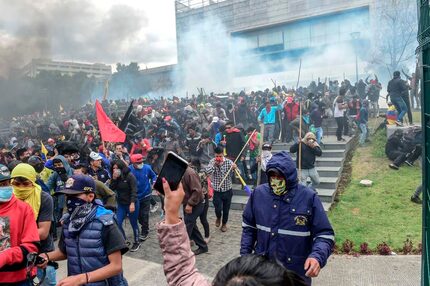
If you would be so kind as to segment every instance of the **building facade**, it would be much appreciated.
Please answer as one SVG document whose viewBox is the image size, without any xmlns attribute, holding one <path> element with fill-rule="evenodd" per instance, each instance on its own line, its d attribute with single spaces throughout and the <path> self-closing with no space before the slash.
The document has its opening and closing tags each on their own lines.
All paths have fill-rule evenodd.
<svg viewBox="0 0 430 286">
<path fill-rule="evenodd" d="M 110 65 L 108 65 L 97 63 L 93 64 L 72 62 L 59 61 L 55 61 L 48 59 L 34 59 L 28 64 L 22 68 L 21 73 L 22 75 L 30 77 L 34 77 L 41 71 L 54 71 L 59 72 L 64 75 L 73 75 L 80 72 L 87 74 L 88 77 L 94 77 L 101 80 L 110 78 L 112 74 L 112 70 Z"/>
<path fill-rule="evenodd" d="M 282 73 L 282 77 L 296 77 L 300 59 L 308 59 L 302 63 L 302 75 L 305 80 L 317 79 L 320 75 L 339 79 L 346 76 L 355 80 L 357 73 L 364 74 L 364 65 L 360 60 L 360 53 L 366 53 L 369 49 L 372 39 L 372 35 L 369 28 L 373 25 L 383 1 L 369 0 L 242 0 L 176 0 L 176 26 L 178 65 L 182 69 L 190 57 L 194 56 L 190 49 L 190 44 L 194 41 L 191 35 L 196 27 L 201 26 L 204 21 L 216 19 L 214 23 L 207 28 L 208 38 L 219 32 L 215 38 L 221 39 L 216 48 L 225 50 L 225 57 L 220 57 L 220 61 L 224 58 L 226 66 L 234 62 L 233 76 L 238 77 L 249 77 L 260 74 L 271 74 Z M 204 45 L 206 41 L 204 36 L 200 41 Z M 356 55 L 358 59 L 356 64 Z"/>
</svg>

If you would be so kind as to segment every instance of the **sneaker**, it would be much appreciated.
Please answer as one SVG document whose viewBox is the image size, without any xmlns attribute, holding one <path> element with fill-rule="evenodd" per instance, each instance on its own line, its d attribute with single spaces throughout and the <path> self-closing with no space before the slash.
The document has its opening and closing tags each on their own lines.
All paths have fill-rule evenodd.
<svg viewBox="0 0 430 286">
<path fill-rule="evenodd" d="M 422 200 L 418 197 L 412 196 L 411 199 L 411 201 L 417 204 L 422 204 Z"/>
<path fill-rule="evenodd" d="M 402 125 L 403 127 L 403 123 L 399 121 L 395 121 L 395 123 L 396 125 L 401 127 Z"/>
<path fill-rule="evenodd" d="M 135 251 L 139 250 L 141 244 L 138 242 L 134 242 L 130 250 L 130 252 L 137 252 Z"/>
<path fill-rule="evenodd" d="M 199 247 L 199 248 L 193 251 L 193 252 L 196 256 L 201 254 L 206 253 L 208 252 L 208 248 L 204 249 L 203 249 Z"/>
<path fill-rule="evenodd" d="M 148 239 L 148 234 L 144 235 L 140 234 L 142 235 L 139 235 L 139 241 L 142 242 Z"/>
<path fill-rule="evenodd" d="M 405 164 L 406 164 L 411 167 L 413 166 L 413 163 L 407 160 L 406 159 Z"/>
<path fill-rule="evenodd" d="M 336 140 L 339 142 L 343 142 L 347 141 L 343 138 Z"/>
<path fill-rule="evenodd" d="M 221 219 L 219 218 L 217 218 L 215 224 L 216 227 L 219 227 L 221 222 Z"/>
<path fill-rule="evenodd" d="M 395 170 L 399 170 L 399 167 L 396 165 L 392 163 L 390 164 L 389 165 L 390 168 Z"/>
<path fill-rule="evenodd" d="M 158 203 L 154 204 L 156 205 L 151 205 L 150 207 L 150 211 L 151 213 L 155 213 L 159 208 Z"/>
<path fill-rule="evenodd" d="M 226 232 L 227 230 L 227 225 L 225 224 L 223 224 L 221 228 L 222 233 L 223 232 Z"/>
</svg>

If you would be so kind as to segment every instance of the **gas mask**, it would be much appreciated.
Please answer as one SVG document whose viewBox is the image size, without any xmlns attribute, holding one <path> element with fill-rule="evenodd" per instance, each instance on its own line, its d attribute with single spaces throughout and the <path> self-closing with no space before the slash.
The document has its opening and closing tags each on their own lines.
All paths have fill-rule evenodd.
<svg viewBox="0 0 430 286">
<path fill-rule="evenodd" d="M 286 186 L 286 180 L 284 179 L 274 178 L 270 178 L 270 185 L 272 189 L 274 194 L 280 196 L 284 195 L 287 191 Z"/>
</svg>

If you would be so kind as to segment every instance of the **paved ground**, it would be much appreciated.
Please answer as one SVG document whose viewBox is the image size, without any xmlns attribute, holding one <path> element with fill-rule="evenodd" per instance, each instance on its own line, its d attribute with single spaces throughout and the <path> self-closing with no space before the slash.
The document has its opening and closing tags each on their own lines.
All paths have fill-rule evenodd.
<svg viewBox="0 0 430 286">
<path fill-rule="evenodd" d="M 388 257 L 378 256 L 363 256 L 359 257 L 345 256 L 333 256 L 318 278 L 314 280 L 313 286 L 330 286 L 334 285 L 341 286 L 395 286 L 399 285 L 406 286 L 412 286 L 419 285 L 420 269 L 420 256 L 392 256 Z M 150 222 L 151 230 L 149 239 L 143 243 L 139 251 L 134 253 L 128 253 L 124 258 L 124 268 L 125 274 L 131 286 L 162 286 L 166 285 L 162 267 L 162 259 L 155 232 L 155 224 L 159 219 L 159 215 L 153 215 Z M 211 240 L 209 244 L 209 253 L 197 256 L 197 268 L 210 279 L 214 277 L 220 267 L 232 259 L 238 256 L 239 251 L 241 228 L 241 211 L 232 211 L 228 233 L 223 233 L 214 227 L 214 216 L 213 209 L 209 208 L 209 219 L 211 226 Z M 58 274 L 58 278 L 65 277 L 66 265 L 61 262 L 61 268 Z M 131 239 L 131 230 L 127 230 Z"/>
</svg>

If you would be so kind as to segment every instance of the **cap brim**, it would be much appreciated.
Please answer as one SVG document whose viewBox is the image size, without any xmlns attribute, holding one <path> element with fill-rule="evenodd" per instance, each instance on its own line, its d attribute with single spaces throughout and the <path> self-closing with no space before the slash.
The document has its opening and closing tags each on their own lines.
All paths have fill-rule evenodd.
<svg viewBox="0 0 430 286">
<path fill-rule="evenodd" d="M 62 189 L 64 190 L 56 191 L 54 195 L 64 194 L 69 195 L 74 195 L 78 194 L 87 193 L 86 191 L 78 190 L 66 189 Z"/>
</svg>

